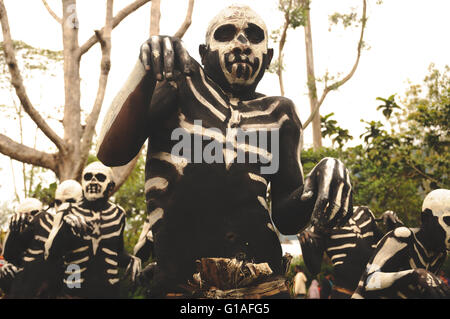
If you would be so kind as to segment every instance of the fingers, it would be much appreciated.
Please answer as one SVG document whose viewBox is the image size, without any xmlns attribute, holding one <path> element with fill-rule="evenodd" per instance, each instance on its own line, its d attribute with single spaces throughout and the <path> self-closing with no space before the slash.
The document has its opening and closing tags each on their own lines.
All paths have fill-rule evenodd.
<svg viewBox="0 0 450 319">
<path fill-rule="evenodd" d="M 161 81 L 165 79 L 169 81 L 173 80 L 175 69 L 177 69 L 187 75 L 191 73 L 191 59 L 181 40 L 175 38 L 164 36 L 152 36 L 149 40 L 142 45 L 140 51 L 140 59 L 146 71 L 153 73 L 157 81 Z"/>
<path fill-rule="evenodd" d="M 0 268 L 1 274 L 2 272 L 1 277 L 8 277 L 14 279 L 19 270 L 17 267 L 10 263 L 7 263 Z"/>
<path fill-rule="evenodd" d="M 86 235 L 90 233 L 93 229 L 94 228 L 92 224 L 83 217 L 78 215 L 73 214 L 69 214 L 64 217 L 64 221 L 71 227 L 73 233 L 78 236 Z"/>
<path fill-rule="evenodd" d="M 352 214 L 352 190 L 349 172 L 341 161 L 331 158 L 325 158 L 318 164 L 313 169 L 310 175 L 306 179 L 303 193 L 301 199 L 306 200 L 310 199 L 316 196 L 314 207 L 312 214 L 312 223 L 320 228 L 331 228 L 339 224 L 344 224 Z"/>
<path fill-rule="evenodd" d="M 150 71 L 151 69 L 151 59 L 150 54 L 151 56 L 151 50 L 150 46 L 146 41 L 141 47 L 141 52 L 140 57 L 141 61 L 143 64 L 146 71 Z"/>
<path fill-rule="evenodd" d="M 174 65 L 174 50 L 170 38 L 166 37 L 162 40 L 164 55 L 164 70 L 165 78 L 169 81 L 173 79 Z"/>
<path fill-rule="evenodd" d="M 153 68 L 153 73 L 158 81 L 161 81 L 163 78 L 162 70 L 161 66 L 162 62 L 162 50 L 160 42 L 160 37 L 156 36 L 154 36 L 150 38 L 150 40 L 151 54 L 150 54 L 152 66 Z"/>
<path fill-rule="evenodd" d="M 191 59 L 189 54 L 182 41 L 179 40 L 174 42 L 174 48 L 177 59 L 176 63 L 177 63 L 179 68 L 184 74 L 189 75 L 191 72 Z"/>
<path fill-rule="evenodd" d="M 11 217 L 10 222 L 10 230 L 13 232 L 20 232 L 24 230 L 27 225 L 28 227 L 29 222 L 31 221 L 32 217 L 30 214 L 26 213 L 16 213 L 15 215 Z"/>
</svg>

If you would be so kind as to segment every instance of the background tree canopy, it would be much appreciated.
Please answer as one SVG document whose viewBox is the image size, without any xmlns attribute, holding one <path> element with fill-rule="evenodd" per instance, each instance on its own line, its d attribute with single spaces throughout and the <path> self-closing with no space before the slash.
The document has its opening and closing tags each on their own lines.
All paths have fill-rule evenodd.
<svg viewBox="0 0 450 319">
<path fill-rule="evenodd" d="M 450 188 L 449 175 L 450 170 L 449 135 L 450 105 L 450 69 L 447 65 L 443 71 L 436 70 L 433 64 L 429 66 L 429 74 L 420 85 L 412 85 L 403 97 L 396 102 L 396 93 L 387 98 L 377 98 L 383 102 L 378 108 L 386 118 L 386 122 L 361 120 L 368 125 L 366 131 L 361 137 L 364 143 L 355 147 L 347 148 L 342 147 L 349 138 L 348 131 L 338 127 L 336 121 L 330 120 L 330 116 L 322 117 L 322 133 L 338 143 L 339 147 L 334 149 L 324 148 L 318 152 L 307 150 L 302 155 L 305 170 L 309 171 L 323 156 L 339 157 L 351 171 L 355 205 L 368 205 L 377 215 L 387 210 L 394 210 L 409 227 L 419 226 L 422 200 L 431 190 L 439 188 Z"/>
</svg>

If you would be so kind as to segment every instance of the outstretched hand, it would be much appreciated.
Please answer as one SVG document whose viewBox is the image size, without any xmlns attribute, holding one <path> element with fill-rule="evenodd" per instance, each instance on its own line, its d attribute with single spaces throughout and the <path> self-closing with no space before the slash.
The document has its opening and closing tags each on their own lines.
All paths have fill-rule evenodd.
<svg viewBox="0 0 450 319">
<path fill-rule="evenodd" d="M 129 272 L 130 273 L 132 282 L 136 282 L 137 277 L 139 276 L 142 270 L 142 262 L 140 258 L 132 255 L 130 255 L 130 260 L 125 272 L 126 276 Z"/>
<path fill-rule="evenodd" d="M 31 214 L 27 213 L 16 213 L 15 215 L 11 217 L 10 221 L 9 228 L 11 232 L 17 232 L 19 233 L 25 230 L 25 228 L 29 226 L 30 225 L 33 218 Z"/>
<path fill-rule="evenodd" d="M 13 264 L 9 263 L 7 263 L 0 267 L 0 279 L 8 278 L 13 279 L 15 278 L 16 274 L 20 272 L 23 269 L 17 267 Z"/>
<path fill-rule="evenodd" d="M 338 225 L 343 225 L 350 218 L 353 213 L 352 194 L 352 187 L 349 172 L 341 161 L 333 158 L 323 158 L 312 170 L 306 178 L 303 192 L 301 198 L 302 201 L 314 200 L 315 201 L 311 219 L 312 224 L 319 230 L 326 231 Z"/>
<path fill-rule="evenodd" d="M 175 69 L 187 75 L 191 73 L 191 58 L 186 49 L 183 43 L 179 38 L 167 36 L 153 36 L 141 46 L 140 53 L 140 59 L 147 72 L 152 72 L 156 80 L 161 81 L 165 79 L 169 81 L 173 79 Z"/>
</svg>

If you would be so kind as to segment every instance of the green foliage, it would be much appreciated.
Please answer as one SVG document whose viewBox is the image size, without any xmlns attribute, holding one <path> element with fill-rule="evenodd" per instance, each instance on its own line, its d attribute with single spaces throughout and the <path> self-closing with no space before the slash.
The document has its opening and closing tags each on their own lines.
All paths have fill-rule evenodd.
<svg viewBox="0 0 450 319">
<path fill-rule="evenodd" d="M 279 0 L 279 10 L 285 14 L 288 18 L 289 22 L 289 26 L 294 29 L 300 26 L 306 26 L 307 16 L 306 10 L 308 9 L 302 4 L 302 1 L 298 0 Z"/>
<path fill-rule="evenodd" d="M 54 197 L 57 186 L 57 182 L 53 182 L 55 183 L 51 183 L 48 187 L 43 187 L 42 183 L 40 183 L 30 192 L 29 196 L 38 199 L 43 203 L 44 207 L 52 205 L 54 202 Z"/>
<path fill-rule="evenodd" d="M 339 143 L 338 149 L 323 148 L 316 152 L 308 149 L 301 154 L 306 175 L 323 157 L 329 156 L 341 159 L 350 171 L 354 194 L 354 205 L 365 205 L 370 207 L 375 214 L 379 215 L 387 210 L 394 210 L 407 226 L 414 227 L 419 226 L 421 206 L 424 196 L 432 190 L 438 188 L 450 188 L 449 178 L 450 173 L 449 132 L 450 106 L 450 68 L 446 66 L 444 72 L 437 71 L 432 64 L 423 85 L 412 85 L 401 103 L 396 103 L 394 94 L 387 98 L 376 98 L 385 103 L 377 107 L 390 122 L 390 129 L 380 121 L 362 121 L 367 124 L 365 132 L 360 136 L 365 144 L 343 149 L 344 142 Z M 340 131 L 336 121 L 330 119 L 332 113 L 322 118 L 323 136 L 332 136 Z"/>
<path fill-rule="evenodd" d="M 346 28 L 352 26 L 357 20 L 357 13 L 353 11 L 347 14 L 337 13 L 337 12 L 329 16 L 329 20 L 331 24 L 337 24 L 341 23 L 345 29 Z"/>
<path fill-rule="evenodd" d="M 344 144 L 349 140 L 353 139 L 348 130 L 342 128 L 337 125 L 337 121 L 329 118 L 335 114 L 331 113 L 321 117 L 321 125 L 322 129 L 321 134 L 323 138 L 329 136 L 332 140 L 333 146 L 336 142 L 339 146 L 339 148 L 343 148 Z"/>
<path fill-rule="evenodd" d="M 23 76 L 32 78 L 32 74 L 29 72 L 38 71 L 44 73 L 52 72 L 54 66 L 59 67 L 63 60 L 63 51 L 55 51 L 46 49 L 36 48 L 22 41 L 13 41 L 13 45 L 16 52 L 16 56 L 21 64 L 23 69 L 27 71 Z M 0 42 L 0 68 L 2 71 L 2 75 L 0 78 L 1 87 L 6 88 L 10 81 L 9 72 L 7 72 L 7 67 L 4 54 L 3 46 L 4 46 L 3 42 Z"/>
<path fill-rule="evenodd" d="M 395 94 L 393 94 L 388 99 L 380 98 L 382 97 L 377 97 L 376 100 L 379 100 L 384 102 L 384 104 L 378 106 L 377 109 L 378 110 L 382 109 L 383 114 L 388 120 L 395 108 L 396 109 L 400 109 L 400 107 L 396 104 L 395 99 Z"/>
</svg>

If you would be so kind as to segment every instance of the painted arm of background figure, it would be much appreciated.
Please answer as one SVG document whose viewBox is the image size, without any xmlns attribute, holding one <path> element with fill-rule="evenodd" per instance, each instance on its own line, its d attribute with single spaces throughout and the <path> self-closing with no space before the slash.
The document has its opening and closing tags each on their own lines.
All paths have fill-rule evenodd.
<svg viewBox="0 0 450 319">
<path fill-rule="evenodd" d="M 320 273 L 321 269 L 322 259 L 323 261 L 323 255 L 325 251 L 325 237 L 315 233 L 313 229 L 307 229 L 297 235 L 299 242 L 300 242 L 303 259 L 307 268 L 313 277 Z"/>
<path fill-rule="evenodd" d="M 126 83 L 113 101 L 109 111 L 110 116 L 105 118 L 99 140 L 98 157 L 106 166 L 116 166 L 126 164 L 136 155 L 147 138 L 152 125 L 157 123 L 164 116 L 177 104 L 172 102 L 177 95 L 176 83 L 172 82 L 177 73 L 190 74 L 191 59 L 180 39 L 160 36 L 154 36 L 142 45 L 140 52 L 140 57 Z"/>
<path fill-rule="evenodd" d="M 123 225 L 122 230 L 118 239 L 118 265 L 121 269 L 126 267 L 125 274 L 130 274 L 132 282 L 135 282 L 137 277 L 140 273 L 142 269 L 142 263 L 141 259 L 135 256 L 130 254 L 125 250 L 124 246 L 123 229 L 126 227 Z M 122 222 L 125 224 L 125 217 Z"/>
<path fill-rule="evenodd" d="M 391 263 L 395 259 L 400 259 L 402 255 L 409 259 L 409 255 L 413 249 L 409 240 L 412 231 L 405 227 L 401 227 L 390 233 L 379 243 L 374 255 L 369 263 L 355 292 L 352 298 L 363 298 L 362 291 L 371 292 L 379 292 L 382 296 L 382 291 L 386 289 L 391 289 L 398 292 L 399 296 L 410 297 L 404 294 L 412 294 L 416 296 L 421 296 L 435 298 L 450 297 L 450 291 L 447 285 L 431 272 L 421 268 L 409 269 L 397 271 L 385 271 L 384 265 Z M 404 269 L 402 266 L 398 269 Z"/>
<path fill-rule="evenodd" d="M 272 217 L 275 224 L 282 234 L 295 235 L 304 229 L 311 222 L 317 229 L 330 229 L 334 226 L 344 224 L 353 213 L 352 202 L 352 190 L 349 173 L 341 161 L 331 158 L 325 158 L 318 163 L 304 181 L 300 157 L 302 130 L 301 124 L 295 111 L 295 107 L 291 101 L 283 104 L 286 108 L 285 112 L 290 120 L 285 121 L 280 129 L 279 156 L 279 171 L 271 177 Z"/>
<path fill-rule="evenodd" d="M 77 215 L 71 213 L 71 203 L 64 203 L 60 208 L 54 218 L 53 225 L 48 238 L 44 246 L 44 258 L 46 259 L 61 258 L 66 251 L 70 250 L 71 247 L 78 238 L 91 233 L 94 227 L 84 219 L 83 216 Z"/>
</svg>

